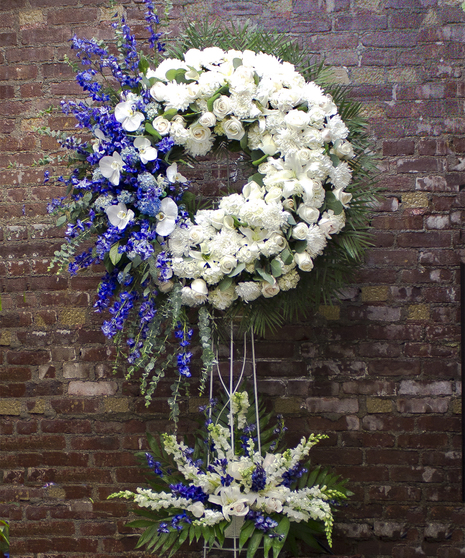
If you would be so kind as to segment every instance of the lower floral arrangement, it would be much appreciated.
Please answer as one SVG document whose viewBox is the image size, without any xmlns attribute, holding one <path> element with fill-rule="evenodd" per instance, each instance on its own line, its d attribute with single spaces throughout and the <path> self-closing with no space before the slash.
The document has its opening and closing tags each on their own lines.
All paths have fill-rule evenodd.
<svg viewBox="0 0 465 558">
<path fill-rule="evenodd" d="M 150 488 L 138 488 L 137 492 L 123 491 L 109 496 L 132 499 L 138 506 L 134 513 L 142 517 L 132 522 L 128 526 L 145 529 L 136 547 L 146 546 L 148 551 L 172 555 L 184 544 L 203 541 L 206 550 L 214 547 L 232 550 L 235 556 L 242 550 L 246 551 L 247 558 L 252 558 L 260 547 L 267 558 L 272 550 L 275 558 L 286 548 L 297 556 L 301 542 L 322 553 L 329 550 L 323 539 L 332 545 L 333 510 L 351 494 L 345 487 L 346 481 L 326 470 L 311 468 L 308 456 L 311 448 L 326 436 L 311 434 L 308 438 L 303 437 L 297 447 L 283 450 L 282 443 L 285 428 L 281 416 L 274 427 L 269 425 L 272 414 L 266 414 L 263 405 L 249 403 L 248 393 L 242 390 L 221 402 L 214 400 L 201 409 L 205 417 L 204 423 L 195 436 L 195 444 L 193 449 L 173 435 L 164 434 L 158 439 L 148 436 L 151 452 L 142 455 L 149 477 Z"/>
</svg>

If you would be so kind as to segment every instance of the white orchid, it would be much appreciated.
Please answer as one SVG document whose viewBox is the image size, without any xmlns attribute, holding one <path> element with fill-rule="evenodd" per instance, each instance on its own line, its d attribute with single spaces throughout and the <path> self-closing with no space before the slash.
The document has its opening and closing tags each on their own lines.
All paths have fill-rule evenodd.
<svg viewBox="0 0 465 558">
<path fill-rule="evenodd" d="M 129 222 L 133 219 L 134 213 L 131 209 L 127 209 L 126 205 L 123 203 L 118 203 L 120 204 L 108 206 L 105 211 L 111 224 L 121 230 L 125 228 Z"/>
<path fill-rule="evenodd" d="M 111 156 L 105 156 L 99 161 L 99 165 L 102 175 L 110 181 L 114 185 L 119 185 L 121 172 L 123 170 L 124 164 L 123 160 L 118 152 L 114 152 Z"/>
<path fill-rule="evenodd" d="M 156 159 L 158 155 L 157 149 L 153 148 L 149 139 L 141 136 L 138 136 L 134 141 L 134 147 L 139 150 L 139 155 L 140 159 L 143 164 L 147 164 L 147 162 L 152 161 Z"/>
<path fill-rule="evenodd" d="M 176 163 L 171 164 L 166 170 L 166 176 L 170 183 L 183 183 L 187 182 L 187 178 L 180 173 L 178 172 Z"/>
<path fill-rule="evenodd" d="M 142 113 L 136 110 L 136 104 L 133 100 L 129 100 L 118 103 L 115 107 L 114 115 L 116 120 L 121 123 L 124 130 L 131 132 L 137 130 L 143 121 L 145 117 Z"/>
<path fill-rule="evenodd" d="M 178 214 L 178 207 L 172 198 L 166 197 L 161 202 L 159 211 L 156 217 L 158 221 L 156 228 L 156 233 L 161 236 L 167 236 L 173 232 L 176 227 L 176 221 Z"/>
</svg>

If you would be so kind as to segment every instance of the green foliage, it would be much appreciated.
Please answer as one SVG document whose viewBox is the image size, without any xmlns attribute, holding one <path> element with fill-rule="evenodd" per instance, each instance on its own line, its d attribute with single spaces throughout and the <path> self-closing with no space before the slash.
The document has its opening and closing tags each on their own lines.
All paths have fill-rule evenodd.
<svg viewBox="0 0 465 558">
<path fill-rule="evenodd" d="M 9 551 L 10 547 L 9 540 L 9 524 L 8 522 L 4 520 L 0 520 L 0 551 L 4 553 L 10 552 Z"/>
</svg>

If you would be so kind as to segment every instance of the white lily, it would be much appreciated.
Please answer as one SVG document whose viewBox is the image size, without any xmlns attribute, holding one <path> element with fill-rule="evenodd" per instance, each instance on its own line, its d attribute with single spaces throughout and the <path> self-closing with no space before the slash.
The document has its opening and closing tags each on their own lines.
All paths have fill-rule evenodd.
<svg viewBox="0 0 465 558">
<path fill-rule="evenodd" d="M 123 203 L 118 203 L 120 204 L 108 206 L 105 211 L 111 224 L 121 230 L 125 228 L 129 222 L 133 219 L 134 213 L 131 209 L 127 209 L 126 205 Z"/>
<path fill-rule="evenodd" d="M 219 495 L 210 495 L 208 500 L 221 506 L 223 515 L 226 520 L 230 522 L 230 515 L 237 516 L 245 516 L 249 510 L 249 501 L 250 499 L 240 492 L 240 488 L 235 486 L 228 487 L 222 487 Z"/>
<path fill-rule="evenodd" d="M 166 198 L 162 199 L 159 212 L 156 217 L 158 221 L 156 228 L 156 233 L 161 236 L 167 236 L 173 232 L 176 226 L 176 221 L 178 214 L 178 207 L 172 198 Z"/>
<path fill-rule="evenodd" d="M 119 185 L 120 177 L 121 172 L 124 166 L 124 163 L 119 153 L 115 152 L 110 156 L 105 156 L 99 161 L 99 165 L 102 175 L 110 181 L 114 185 Z"/>
<path fill-rule="evenodd" d="M 140 112 L 135 110 L 135 103 L 132 101 L 125 101 L 117 104 L 115 107 L 114 115 L 116 120 L 121 123 L 122 127 L 127 131 L 131 132 L 137 130 L 144 119 L 144 115 Z"/>
<path fill-rule="evenodd" d="M 141 162 L 145 164 L 150 161 L 156 160 L 158 154 L 157 149 L 153 148 L 149 139 L 141 136 L 138 136 L 134 141 L 134 147 L 138 149 Z"/>
</svg>

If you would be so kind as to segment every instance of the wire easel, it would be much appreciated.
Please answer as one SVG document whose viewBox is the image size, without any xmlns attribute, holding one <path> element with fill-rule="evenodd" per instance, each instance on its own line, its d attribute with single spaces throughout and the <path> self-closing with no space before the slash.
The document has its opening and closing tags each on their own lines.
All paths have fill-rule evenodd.
<svg viewBox="0 0 465 558">
<path fill-rule="evenodd" d="M 254 397 L 257 440 L 258 452 L 261 453 L 261 442 L 259 412 L 257 375 L 255 349 L 254 334 L 253 326 L 243 336 L 243 350 L 241 370 L 237 380 L 234 379 L 234 330 L 233 323 L 231 320 L 230 327 L 229 358 L 229 378 L 223 378 L 219 364 L 218 346 L 214 350 L 216 357 L 216 373 L 221 385 L 225 392 L 228 398 L 227 402 L 219 414 L 219 417 L 226 410 L 229 404 L 230 443 L 232 448 L 234 448 L 234 417 L 232 403 L 232 398 L 241 385 L 244 378 L 247 360 L 247 338 L 250 334 L 252 376 Z M 215 542 L 213 547 L 233 553 L 233 558 L 237 558 L 240 554 L 238 542 L 241 526 L 244 518 L 235 516 L 225 531 L 225 537 L 232 540 L 232 547 L 221 547 Z M 209 397 L 211 401 L 213 397 L 213 390 L 214 374 L 212 369 L 210 376 L 210 380 Z M 204 543 L 203 557 L 207 558 L 208 546 Z M 206 462 L 209 466 L 209 455 Z"/>
</svg>

